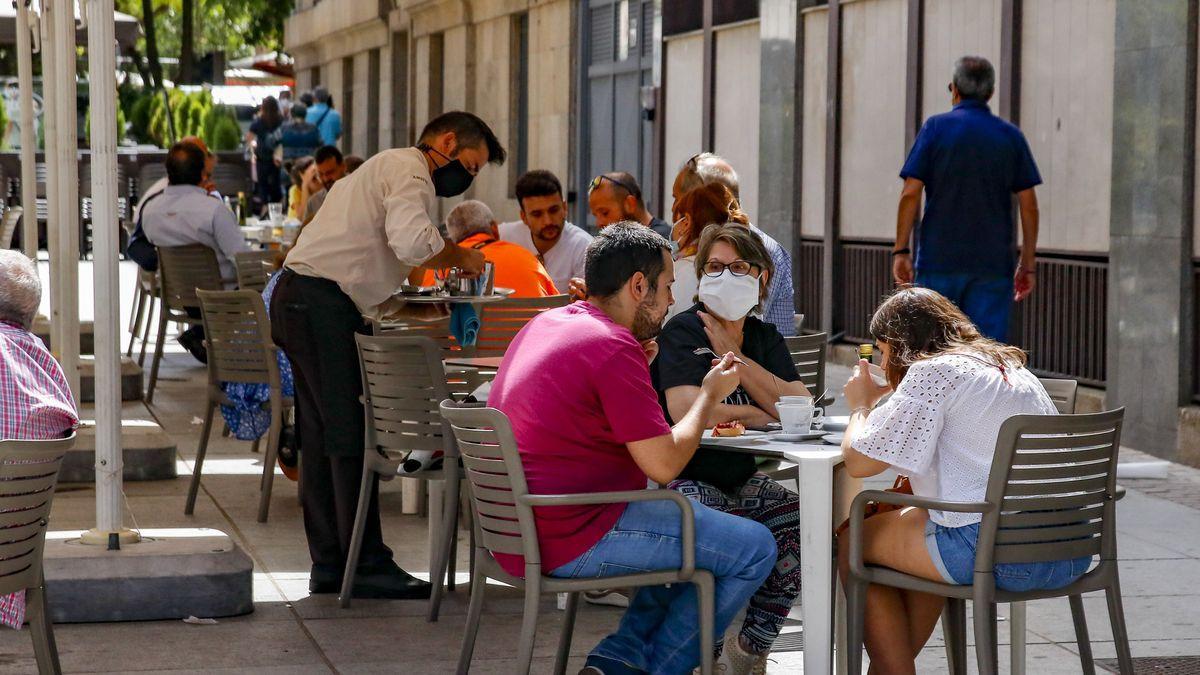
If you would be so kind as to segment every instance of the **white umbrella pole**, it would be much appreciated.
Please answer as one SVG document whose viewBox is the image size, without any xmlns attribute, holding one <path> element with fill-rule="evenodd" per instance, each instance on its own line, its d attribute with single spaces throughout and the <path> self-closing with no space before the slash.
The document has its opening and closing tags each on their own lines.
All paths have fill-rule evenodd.
<svg viewBox="0 0 1200 675">
<path fill-rule="evenodd" d="M 79 347 L 79 211 L 77 107 L 74 1 L 70 0 L 53 0 L 51 10 L 55 73 L 52 84 L 55 89 L 57 135 L 54 159 L 59 187 L 58 200 L 59 215 L 57 251 L 51 251 L 51 259 L 58 261 L 57 280 L 60 286 L 61 307 L 59 311 L 61 342 L 53 344 L 76 401 L 80 400 Z"/>
<path fill-rule="evenodd" d="M 105 543 L 110 533 L 119 532 L 127 541 L 132 536 L 123 534 L 121 416 L 120 357 L 118 339 L 119 292 L 117 190 L 117 155 L 114 0 L 87 0 L 90 123 L 94 296 L 95 412 L 96 430 L 95 463 L 97 520 L 95 529 L 84 539 L 84 543 Z"/>
<path fill-rule="evenodd" d="M 53 83 L 56 77 L 54 39 L 52 27 L 52 13 L 49 6 L 50 0 L 39 0 L 40 18 L 39 25 L 41 48 L 42 81 L 44 146 L 43 160 L 45 168 L 46 221 L 47 245 L 49 256 L 50 338 L 52 350 L 57 358 L 63 349 L 61 285 L 58 274 L 58 261 L 54 253 L 58 251 L 59 227 L 61 219 L 59 205 L 61 201 L 60 186 L 57 180 L 58 167 L 56 162 L 58 138 L 57 129 L 55 90 Z"/>
<path fill-rule="evenodd" d="M 30 26 L 30 12 L 25 0 L 17 0 L 16 44 L 18 65 L 19 98 L 21 121 L 20 127 L 21 141 L 20 155 L 21 159 L 21 182 L 22 190 L 21 201 L 24 211 L 22 218 L 22 238 L 24 253 L 36 262 L 38 246 L 38 223 L 36 193 L 36 120 L 34 115 L 33 94 L 32 37 Z"/>
</svg>

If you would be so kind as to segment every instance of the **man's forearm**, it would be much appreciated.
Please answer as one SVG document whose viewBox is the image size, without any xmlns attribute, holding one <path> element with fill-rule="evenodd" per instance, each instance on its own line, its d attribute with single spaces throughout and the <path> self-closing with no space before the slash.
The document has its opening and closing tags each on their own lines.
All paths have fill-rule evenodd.
<svg viewBox="0 0 1200 675">
<path fill-rule="evenodd" d="M 920 201 L 920 193 L 911 193 L 906 191 L 901 194 L 899 203 L 896 230 L 895 250 L 909 247 L 912 231 Z"/>
<path fill-rule="evenodd" d="M 680 463 L 677 471 L 683 469 L 694 453 L 706 428 L 708 419 L 716 407 L 716 403 L 710 395 L 702 391 L 687 413 L 672 429 L 672 434 L 677 450 L 680 450 Z"/>
<path fill-rule="evenodd" d="M 449 239 L 443 237 L 445 244 L 441 250 L 422 264 L 421 267 L 428 269 L 443 269 L 457 266 L 462 259 L 462 255 L 463 249 Z"/>
<path fill-rule="evenodd" d="M 1036 205 L 1030 206 L 1022 205 L 1020 210 L 1022 235 L 1021 256 L 1021 263 L 1026 267 L 1032 267 L 1036 260 L 1037 241 L 1039 234 L 1039 212 Z"/>
</svg>

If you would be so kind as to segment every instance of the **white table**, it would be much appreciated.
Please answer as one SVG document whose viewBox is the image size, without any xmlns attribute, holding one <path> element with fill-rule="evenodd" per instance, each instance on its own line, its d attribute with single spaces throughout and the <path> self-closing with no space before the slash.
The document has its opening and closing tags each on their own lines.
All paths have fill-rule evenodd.
<svg viewBox="0 0 1200 675">
<path fill-rule="evenodd" d="M 749 435 L 737 438 L 703 439 L 700 446 L 780 459 L 796 465 L 800 512 L 802 607 L 804 645 L 804 669 L 806 673 L 832 673 L 835 624 L 835 596 L 839 615 L 844 616 L 844 595 L 835 592 L 837 579 L 833 561 L 833 530 L 847 517 L 850 503 L 861 488 L 861 481 L 852 477 L 845 471 L 840 447 L 824 444 L 818 440 L 798 443 L 776 440 L 770 436 Z M 845 673 L 845 620 L 837 621 L 838 673 Z"/>
</svg>

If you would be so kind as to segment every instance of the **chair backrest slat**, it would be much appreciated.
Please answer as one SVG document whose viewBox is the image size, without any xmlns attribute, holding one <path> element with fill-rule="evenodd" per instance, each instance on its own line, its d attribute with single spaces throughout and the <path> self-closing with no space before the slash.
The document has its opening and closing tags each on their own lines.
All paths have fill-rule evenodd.
<svg viewBox="0 0 1200 675">
<path fill-rule="evenodd" d="M 263 263 L 268 263 L 277 255 L 276 251 L 267 250 L 263 251 L 246 251 L 235 253 L 235 264 L 239 289 L 256 291 L 261 293 L 265 288 L 270 275 L 269 267 Z"/>
<path fill-rule="evenodd" d="M 475 347 L 476 354 L 480 356 L 502 356 L 520 330 L 539 314 L 550 309 L 564 306 L 569 303 L 569 295 L 557 295 L 540 298 L 515 298 L 484 304 L 480 320 L 480 326 Z"/>
<path fill-rule="evenodd" d="M 356 335 L 360 372 L 362 380 L 367 447 L 388 454 L 402 455 L 414 450 L 443 451 L 448 458 L 459 455 L 447 424 L 438 411 L 439 402 L 448 397 L 440 351 L 432 339 L 425 337 Z"/>
<path fill-rule="evenodd" d="M 75 440 L 73 433 L 69 438 L 50 440 L 30 441 L 0 440 L 0 595 L 38 586 L 42 579 L 42 556 L 47 523 L 62 461 Z"/>
<path fill-rule="evenodd" d="M 269 321 L 261 295 L 251 290 L 223 291 L 197 290 L 196 295 L 200 304 L 208 349 L 208 366 L 212 382 L 277 383 L 279 376 L 274 344 L 270 336 Z"/>
<path fill-rule="evenodd" d="M 1124 409 L 1087 415 L 1017 415 L 1007 420 L 1000 429 L 987 490 L 987 501 L 1001 506 L 998 510 L 985 514 L 980 529 L 976 570 L 990 570 L 996 563 L 1051 562 L 1098 554 L 1105 560 L 1115 559 L 1115 469 Z"/>
<path fill-rule="evenodd" d="M 159 270 L 161 282 L 160 294 L 166 307 L 176 311 L 199 306 L 196 290 L 221 291 L 223 287 L 220 270 L 215 252 L 210 248 L 201 244 L 172 247 L 158 247 Z"/>
<path fill-rule="evenodd" d="M 17 226 L 23 213 L 22 207 L 18 206 L 12 206 L 5 209 L 2 220 L 0 220 L 0 249 L 7 249 L 11 248 L 12 242 Z"/>
<path fill-rule="evenodd" d="M 1072 379 L 1062 379 L 1038 378 L 1060 414 L 1074 414 L 1076 406 L 1078 382 Z"/>
<path fill-rule="evenodd" d="M 818 396 L 825 391 L 825 376 L 828 348 L 827 333 L 818 333 L 809 335 L 784 337 L 784 340 L 802 382 L 814 396 Z"/>
<path fill-rule="evenodd" d="M 459 404 L 446 400 L 440 406 L 441 413 L 449 422 L 458 444 L 465 465 L 475 523 L 475 533 L 479 545 L 494 553 L 504 553 L 524 556 L 527 565 L 540 565 L 540 556 L 532 507 L 518 503 L 529 492 L 515 439 L 508 418 L 499 410 Z"/>
</svg>

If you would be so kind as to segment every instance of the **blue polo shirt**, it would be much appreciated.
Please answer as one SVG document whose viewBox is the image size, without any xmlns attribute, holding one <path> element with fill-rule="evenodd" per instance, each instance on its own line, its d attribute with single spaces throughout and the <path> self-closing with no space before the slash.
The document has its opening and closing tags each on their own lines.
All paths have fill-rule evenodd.
<svg viewBox="0 0 1200 675">
<path fill-rule="evenodd" d="M 1016 249 L 1012 194 L 1040 185 L 1042 180 L 1025 138 L 1017 127 L 993 114 L 984 102 L 966 100 L 954 106 L 952 111 L 930 117 L 923 126 L 900 173 L 901 178 L 916 178 L 925 184 L 925 210 L 917 232 L 916 269 L 924 271 L 1010 276 L 1015 270 Z"/>
</svg>

